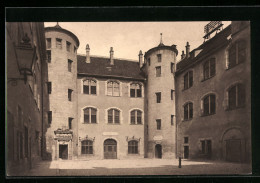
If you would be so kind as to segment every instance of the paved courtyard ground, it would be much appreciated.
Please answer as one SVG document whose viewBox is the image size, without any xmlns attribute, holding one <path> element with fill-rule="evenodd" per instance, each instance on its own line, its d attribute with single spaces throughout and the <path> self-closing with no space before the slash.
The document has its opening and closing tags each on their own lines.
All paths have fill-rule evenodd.
<svg viewBox="0 0 260 183">
<path fill-rule="evenodd" d="M 182 160 L 182 168 L 178 168 L 178 160 L 160 159 L 136 159 L 134 160 L 78 160 L 42 161 L 37 164 L 34 168 L 28 171 L 24 172 L 17 173 L 18 176 L 102 176 L 139 175 L 206 175 L 212 174 L 221 175 L 228 175 L 233 174 L 238 175 L 247 175 L 251 173 L 251 166 L 247 164 L 232 163 L 211 161 L 194 161 Z"/>
</svg>

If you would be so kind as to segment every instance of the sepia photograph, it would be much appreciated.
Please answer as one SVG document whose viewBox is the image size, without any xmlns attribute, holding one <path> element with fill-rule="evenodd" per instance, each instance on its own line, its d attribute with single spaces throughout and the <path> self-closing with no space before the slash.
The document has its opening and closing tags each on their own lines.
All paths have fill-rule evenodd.
<svg viewBox="0 0 260 183">
<path fill-rule="evenodd" d="M 49 22 L 5 22 L 6 68 L 6 136 L 5 143 L 6 177 L 71 176 L 106 176 L 169 175 L 252 175 L 251 114 L 251 54 L 250 21 L 231 21 L 152 21 L 74 22 L 65 21 Z"/>
</svg>

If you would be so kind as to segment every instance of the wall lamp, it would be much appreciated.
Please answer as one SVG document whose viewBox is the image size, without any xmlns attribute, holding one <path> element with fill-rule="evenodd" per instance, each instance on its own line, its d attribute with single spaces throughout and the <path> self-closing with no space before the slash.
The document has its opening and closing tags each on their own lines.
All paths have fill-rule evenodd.
<svg viewBox="0 0 260 183">
<path fill-rule="evenodd" d="M 36 57 L 36 48 L 31 46 L 30 39 L 26 33 L 22 40 L 24 41 L 17 46 L 15 46 L 15 47 L 17 59 L 16 59 L 20 75 L 24 75 L 23 76 L 22 78 L 8 78 L 8 82 L 14 82 L 14 84 L 15 86 L 18 80 L 23 80 L 26 85 L 27 81 L 27 76 L 33 74 L 32 71 L 32 66 L 34 61 Z"/>
</svg>

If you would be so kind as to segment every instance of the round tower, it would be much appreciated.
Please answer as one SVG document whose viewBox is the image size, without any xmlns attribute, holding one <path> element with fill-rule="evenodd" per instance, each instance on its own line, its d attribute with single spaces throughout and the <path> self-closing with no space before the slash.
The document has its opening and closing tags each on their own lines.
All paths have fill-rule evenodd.
<svg viewBox="0 0 260 183">
<path fill-rule="evenodd" d="M 147 119 L 147 153 L 147 158 L 175 158 L 176 140 L 175 108 L 175 95 L 174 74 L 175 70 L 176 58 L 178 52 L 175 45 L 167 46 L 163 44 L 162 39 L 159 45 L 147 51 L 144 56 L 146 62 L 145 67 L 145 71 L 147 76 L 146 91 Z"/>
<path fill-rule="evenodd" d="M 57 25 L 53 27 L 46 27 L 45 32 L 47 53 L 48 69 L 48 89 L 50 106 L 50 110 L 47 115 L 48 115 L 49 128 L 48 128 L 46 136 L 46 142 L 47 152 L 50 156 L 51 159 L 72 159 L 77 153 L 76 145 L 77 139 L 77 88 L 76 84 L 77 74 L 77 50 L 79 46 L 79 40 L 73 33 L 60 27 L 57 22 Z"/>
</svg>

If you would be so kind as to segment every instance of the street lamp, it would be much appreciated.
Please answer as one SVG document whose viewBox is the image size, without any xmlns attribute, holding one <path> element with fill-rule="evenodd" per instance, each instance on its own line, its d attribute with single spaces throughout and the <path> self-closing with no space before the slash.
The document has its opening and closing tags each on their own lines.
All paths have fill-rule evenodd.
<svg viewBox="0 0 260 183">
<path fill-rule="evenodd" d="M 8 82 L 17 82 L 17 80 L 24 80 L 25 85 L 27 82 L 27 77 L 28 75 L 32 75 L 32 66 L 34 61 L 36 57 L 36 51 L 35 46 L 33 47 L 31 46 L 30 39 L 26 33 L 23 39 L 22 40 L 24 41 L 17 46 L 15 46 L 15 48 L 17 59 L 17 63 L 20 74 L 23 75 L 23 78 L 8 78 Z"/>
</svg>

